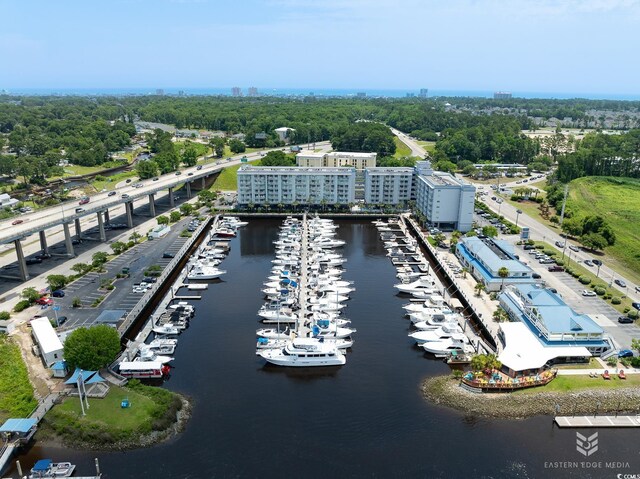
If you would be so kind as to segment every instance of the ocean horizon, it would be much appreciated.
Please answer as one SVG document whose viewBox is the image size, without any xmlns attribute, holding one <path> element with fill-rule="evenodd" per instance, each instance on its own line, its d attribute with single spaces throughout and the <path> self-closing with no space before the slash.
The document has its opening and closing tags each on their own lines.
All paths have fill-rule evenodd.
<svg viewBox="0 0 640 479">
<path fill-rule="evenodd" d="M 202 96 L 211 95 L 232 96 L 232 88 L 182 88 L 178 87 L 156 88 L 97 88 L 12 88 L 0 89 L 0 94 L 32 96 L 112 96 L 156 95 L 160 89 L 164 95 Z M 257 87 L 257 96 L 299 97 L 312 95 L 318 97 L 354 97 L 363 96 L 377 98 L 401 98 L 409 96 L 419 97 L 421 89 L 329 88 L 289 88 Z M 538 99 L 575 99 L 633 101 L 640 100 L 640 94 L 587 93 L 511 91 L 513 98 Z M 493 98 L 494 91 L 482 90 L 451 90 L 429 89 L 427 97 L 460 97 Z M 248 87 L 242 87 L 241 91 L 243 96 L 248 96 Z"/>
</svg>

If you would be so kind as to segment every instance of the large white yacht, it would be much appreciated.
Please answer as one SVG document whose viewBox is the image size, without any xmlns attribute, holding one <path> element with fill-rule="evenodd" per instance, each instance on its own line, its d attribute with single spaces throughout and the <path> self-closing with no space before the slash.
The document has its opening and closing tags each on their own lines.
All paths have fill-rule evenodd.
<svg viewBox="0 0 640 479">
<path fill-rule="evenodd" d="M 191 270 L 186 277 L 190 280 L 205 280 L 216 279 L 227 272 L 212 266 L 204 265 L 200 264 L 196 264 Z"/>
<path fill-rule="evenodd" d="M 291 341 L 288 341 L 284 347 L 273 349 L 266 349 L 258 350 L 256 354 L 260 356 L 270 363 L 280 366 L 299 367 L 338 366 L 346 364 L 346 357 L 338 348 L 334 343 L 320 340 L 313 338 L 297 338 Z"/>
<path fill-rule="evenodd" d="M 433 330 L 421 330 L 410 333 L 408 336 L 415 340 L 417 344 L 422 344 L 426 342 L 446 339 L 449 338 L 458 337 L 464 333 L 457 323 L 446 323 Z"/>
<path fill-rule="evenodd" d="M 404 293 L 411 293 L 416 290 L 433 288 L 435 286 L 435 282 L 433 278 L 429 275 L 423 275 L 416 280 L 412 282 L 408 283 L 401 283 L 394 285 L 395 288 Z"/>
<path fill-rule="evenodd" d="M 462 334 L 455 337 L 439 340 L 426 342 L 422 344 L 423 349 L 428 352 L 433 354 L 437 357 L 443 357 L 447 356 L 453 352 L 467 354 L 473 353 L 474 349 L 467 338 Z"/>
</svg>

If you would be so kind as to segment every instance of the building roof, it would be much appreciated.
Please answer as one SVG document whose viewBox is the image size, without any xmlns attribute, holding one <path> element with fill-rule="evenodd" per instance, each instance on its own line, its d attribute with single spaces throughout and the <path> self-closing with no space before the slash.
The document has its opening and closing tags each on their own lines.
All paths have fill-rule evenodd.
<svg viewBox="0 0 640 479">
<path fill-rule="evenodd" d="M 0 432 L 18 432 L 23 433 L 30 432 L 31 428 L 37 424 L 37 420 L 29 418 L 12 418 L 6 420 L 4 424 L 0 428 Z"/>
<path fill-rule="evenodd" d="M 499 354 L 498 359 L 502 364 L 514 371 L 522 371 L 530 369 L 540 369 L 549 361 L 555 358 L 562 357 L 590 357 L 591 353 L 584 346 L 562 345 L 553 345 L 545 344 L 539 340 L 533 332 L 523 322 L 509 322 L 503 323 L 499 326 L 503 333 L 506 345 L 504 350 Z"/>
<path fill-rule="evenodd" d="M 287 166 L 265 166 L 243 165 L 238 170 L 238 174 L 270 174 L 268 173 L 277 174 L 330 174 L 351 175 L 355 175 L 355 168 L 349 167 L 309 167 Z"/>
<path fill-rule="evenodd" d="M 523 284 L 521 285 L 513 286 L 527 301 L 531 306 L 535 307 L 550 334 L 567 333 L 602 333 L 603 329 L 592 320 L 589 316 L 577 313 L 564 302 L 560 296 L 547 289 L 541 288 L 531 284 Z"/>
<path fill-rule="evenodd" d="M 280 132 L 285 132 L 285 133 L 289 131 L 295 131 L 295 129 L 288 127 L 278 127 L 280 128 L 275 128 L 275 130 L 273 131 Z"/>
<path fill-rule="evenodd" d="M 62 360 L 54 363 L 51 367 L 52 370 L 65 370 L 66 368 L 66 362 L 63 360 Z"/>
<path fill-rule="evenodd" d="M 47 317 L 33 319 L 31 322 L 33 333 L 37 340 L 40 349 L 43 354 L 47 354 L 55 351 L 59 351 L 63 349 L 63 346 L 53 327 L 52 327 L 48 318 Z"/>
<path fill-rule="evenodd" d="M 505 267 L 509 270 L 509 276 L 513 276 L 514 274 L 531 273 L 531 269 L 513 257 L 513 248 L 504 241 L 494 241 L 489 239 L 485 241 L 477 237 L 465 237 L 460 240 L 459 246 L 467 250 L 471 255 L 476 257 L 493 272 L 497 273 L 500 268 Z"/>
</svg>

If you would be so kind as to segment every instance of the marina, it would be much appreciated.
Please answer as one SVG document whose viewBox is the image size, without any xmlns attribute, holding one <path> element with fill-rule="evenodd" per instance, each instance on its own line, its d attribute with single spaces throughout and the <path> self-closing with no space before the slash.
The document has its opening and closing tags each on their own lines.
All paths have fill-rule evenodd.
<svg viewBox="0 0 640 479">
<path fill-rule="evenodd" d="M 418 348 L 408 334 L 413 328 L 401 315 L 408 296 L 396 296 L 397 272 L 375 227 L 368 221 L 337 221 L 337 238 L 346 241 L 339 253 L 345 260 L 342 280 L 352 281 L 357 290 L 350 293 L 345 314 L 359 330 L 344 367 L 287 368 L 272 365 L 255 355 L 256 314 L 265 302 L 260 292 L 273 267 L 275 247 L 282 220 L 253 220 L 229 242 L 230 250 L 223 264 L 228 273 L 221 282 L 211 282 L 197 303 L 188 330 L 175 338 L 179 344 L 174 353 L 158 354 L 174 356 L 170 375 L 163 386 L 194 398 L 193 416 L 185 431 L 170 442 L 138 450 L 99 453 L 101 467 L 111 476 L 123 479 L 145 477 L 254 477 L 282 475 L 296 471 L 300 476 L 317 478 L 333 475 L 344 477 L 477 477 L 516 478 L 545 477 L 545 461 L 580 460 L 575 450 L 575 430 L 551 426 L 553 417 L 542 416 L 516 421 L 488 420 L 469 417 L 424 401 L 418 387 L 422 378 L 450 373 L 449 365 Z M 68 449 L 53 443 L 37 443 L 20 456 L 21 463 L 31 466 L 39 459 L 49 457 L 77 464 L 77 471 L 92 471 L 95 453 Z M 602 457 L 612 461 L 627 460 L 621 446 L 634 440 L 635 428 L 599 429 Z M 265 456 L 264 431 L 269 431 L 272 441 L 288 446 Z M 279 408 L 287 414 L 270 414 L 264 398 L 277 398 Z M 176 303 L 168 294 L 158 311 Z M 304 441 L 290 441 L 304 431 Z M 464 461 L 460 459 L 460 446 L 465 444 Z M 7 472 L 7 477 L 16 477 L 15 470 Z"/>
</svg>

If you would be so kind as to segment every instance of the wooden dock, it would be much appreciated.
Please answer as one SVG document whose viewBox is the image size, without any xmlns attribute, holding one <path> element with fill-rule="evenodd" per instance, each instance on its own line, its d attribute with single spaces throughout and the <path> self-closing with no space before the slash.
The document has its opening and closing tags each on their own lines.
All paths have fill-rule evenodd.
<svg viewBox="0 0 640 479">
<path fill-rule="evenodd" d="M 296 325 L 296 332 L 299 337 L 306 337 L 309 331 L 305 324 L 307 312 L 307 276 L 308 239 L 308 231 L 307 214 L 305 213 L 302 220 L 302 237 L 301 254 L 300 277 L 298 284 L 299 294 L 298 298 L 299 304 L 298 319 Z"/>
<path fill-rule="evenodd" d="M 617 428 L 640 427 L 640 416 L 631 416 L 627 415 L 623 416 L 556 416 L 553 421 L 561 428 Z"/>
</svg>

